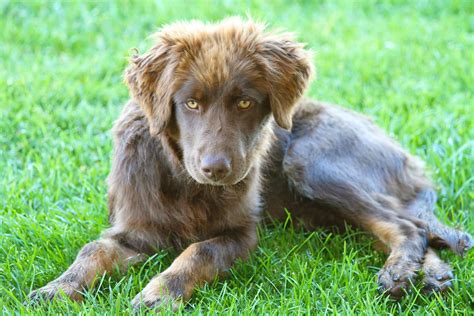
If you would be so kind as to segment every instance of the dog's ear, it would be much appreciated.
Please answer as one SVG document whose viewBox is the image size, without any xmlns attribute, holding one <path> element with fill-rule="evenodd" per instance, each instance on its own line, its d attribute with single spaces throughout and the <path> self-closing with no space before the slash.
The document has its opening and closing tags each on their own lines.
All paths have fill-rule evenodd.
<svg viewBox="0 0 474 316">
<path fill-rule="evenodd" d="M 290 35 L 285 34 L 269 36 L 262 41 L 260 49 L 261 63 L 264 69 L 268 86 L 270 106 L 275 120 L 279 126 L 285 129 L 290 129 L 292 125 L 292 111 L 296 103 L 304 91 L 312 75 L 313 71 L 311 60 L 311 53 L 304 49 L 304 45 L 296 42 L 292 40 Z"/>
<path fill-rule="evenodd" d="M 150 127 L 150 134 L 157 135 L 165 129 L 171 118 L 172 112 L 172 101 L 174 81 L 174 72 L 178 60 L 168 44 L 164 42 L 160 42 L 143 55 L 135 55 L 131 58 L 130 65 L 126 70 L 124 76 L 133 98 L 137 100 L 148 119 Z"/>
</svg>

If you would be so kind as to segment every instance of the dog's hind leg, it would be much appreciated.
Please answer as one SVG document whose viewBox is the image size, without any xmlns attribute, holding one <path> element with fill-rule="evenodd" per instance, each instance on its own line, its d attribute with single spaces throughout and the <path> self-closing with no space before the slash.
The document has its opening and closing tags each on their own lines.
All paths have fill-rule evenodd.
<svg viewBox="0 0 474 316">
<path fill-rule="evenodd" d="M 341 217 L 376 236 L 390 249 L 390 254 L 384 266 L 379 273 L 380 288 L 395 297 L 401 297 L 422 266 L 428 244 L 428 236 L 434 241 L 438 239 L 443 240 L 457 252 L 462 254 L 469 246 L 471 241 L 467 234 L 457 233 L 441 224 L 433 214 L 434 198 L 429 195 L 420 197 L 407 205 L 421 188 L 429 187 L 429 182 L 426 178 L 421 164 L 387 136 L 369 120 L 352 112 L 323 104 L 308 103 L 296 113 L 290 143 L 285 148 L 286 152 L 282 163 L 284 171 L 291 185 L 297 193 L 311 200 L 319 201 L 329 205 L 338 212 Z M 428 251 L 425 269 L 441 265 L 434 252 Z M 448 270 L 444 266 L 437 270 Z M 458 245 L 458 240 L 465 240 Z M 440 275 L 435 273 L 435 278 Z"/>
<path fill-rule="evenodd" d="M 89 243 L 82 248 L 72 265 L 60 276 L 43 287 L 31 292 L 28 297 L 26 304 L 36 303 L 43 300 L 51 300 L 56 297 L 64 295 L 75 301 L 83 300 L 81 292 L 92 285 L 97 276 L 106 272 L 111 272 L 116 268 L 123 271 L 131 264 L 138 262 L 144 257 L 137 252 L 130 248 L 123 238 L 118 239 L 116 238 L 105 237 L 96 241 Z"/>
<path fill-rule="evenodd" d="M 320 160 L 319 163 L 311 166 L 311 171 L 299 175 L 296 171 L 288 174 L 290 181 L 296 190 L 308 198 L 322 201 L 337 208 L 340 216 L 373 234 L 391 249 L 390 254 L 384 266 L 379 273 L 379 280 L 380 290 L 389 294 L 394 298 L 402 297 L 420 269 L 427 245 L 426 231 L 422 221 L 413 220 L 398 211 L 383 205 L 350 178 L 350 175 L 344 174 L 334 161 L 326 163 Z"/>
<path fill-rule="evenodd" d="M 447 226 L 440 222 L 434 213 L 434 211 L 436 200 L 436 193 L 431 188 L 427 188 L 420 191 L 417 195 L 414 200 L 409 203 L 406 209 L 410 215 L 419 218 L 427 223 L 429 245 L 435 248 L 441 248 L 448 247 L 455 253 L 462 256 L 474 245 L 474 239 L 467 233 Z"/>
</svg>

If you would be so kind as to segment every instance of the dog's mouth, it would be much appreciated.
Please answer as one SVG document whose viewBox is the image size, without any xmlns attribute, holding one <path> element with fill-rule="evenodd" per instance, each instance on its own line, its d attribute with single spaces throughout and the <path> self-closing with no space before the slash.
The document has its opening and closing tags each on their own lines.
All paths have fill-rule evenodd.
<svg viewBox="0 0 474 316">
<path fill-rule="evenodd" d="M 199 165 L 195 159 L 184 159 L 184 168 L 189 176 L 195 181 L 200 184 L 204 185 L 215 186 L 232 186 L 237 184 L 247 177 L 249 172 L 248 168 L 231 168 L 225 175 L 211 172 L 206 175 L 206 170 Z"/>
<path fill-rule="evenodd" d="M 187 168 L 186 166 L 186 170 L 193 180 L 200 184 L 204 185 L 217 186 L 231 186 L 236 185 L 246 178 L 249 174 L 249 170 L 243 170 L 239 172 L 234 171 L 225 177 L 221 179 L 215 179 L 207 177 L 203 174 L 193 168 Z"/>
<path fill-rule="evenodd" d="M 223 179 L 216 180 L 210 179 L 204 176 L 195 177 L 190 173 L 192 178 L 197 182 L 204 185 L 219 186 L 230 186 L 235 185 L 242 181 L 247 176 L 248 172 L 243 176 L 237 178 L 231 174 L 227 177 Z"/>
</svg>

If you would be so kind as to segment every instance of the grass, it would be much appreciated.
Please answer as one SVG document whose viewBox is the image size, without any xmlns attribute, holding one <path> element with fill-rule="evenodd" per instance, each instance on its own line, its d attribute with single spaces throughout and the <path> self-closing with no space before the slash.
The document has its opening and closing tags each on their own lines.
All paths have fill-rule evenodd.
<svg viewBox="0 0 474 316">
<path fill-rule="evenodd" d="M 373 1 L 214 1 L 22 2 L 0 0 L 0 314 L 129 314 L 131 300 L 151 277 L 170 264 L 175 253 L 163 251 L 126 274 L 102 277 L 95 288 L 87 292 L 85 303 L 58 301 L 32 308 L 21 305 L 29 291 L 46 283 L 67 268 L 82 245 L 96 238 L 107 225 L 105 178 L 110 168 L 111 146 L 110 129 L 128 95 L 121 76 L 132 46 L 144 51 L 152 42 L 145 38 L 161 24 L 179 19 L 194 18 L 216 20 L 228 15 L 249 13 L 273 26 L 292 30 L 315 51 L 318 77 L 308 93 L 312 97 L 341 104 L 373 116 L 377 123 L 402 142 L 405 147 L 425 160 L 439 188 L 438 216 L 445 222 L 474 232 L 473 197 L 474 104 L 473 100 L 474 28 L 474 7 L 469 0 Z M 296 231 L 279 223 L 276 228 L 260 228 L 260 246 L 247 262 L 236 263 L 228 278 L 200 289 L 180 313 L 203 314 L 387 314 L 470 314 L 474 306 L 474 251 L 462 259 L 444 251 L 441 255 L 452 263 L 457 277 L 452 292 L 445 295 L 423 296 L 416 290 L 398 303 L 377 294 L 376 273 L 386 257 L 374 251 L 368 235 L 356 231 L 343 235 Z"/>
</svg>

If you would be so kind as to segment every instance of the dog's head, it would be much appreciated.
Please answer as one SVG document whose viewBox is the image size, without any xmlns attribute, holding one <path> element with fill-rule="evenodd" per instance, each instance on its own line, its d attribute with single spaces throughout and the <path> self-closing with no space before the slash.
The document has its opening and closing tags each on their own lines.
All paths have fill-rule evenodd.
<svg viewBox="0 0 474 316">
<path fill-rule="evenodd" d="M 244 21 L 238 18 L 229 18 L 217 24 L 204 24 L 199 22 L 177 23 L 164 27 L 157 35 L 157 44 L 146 53 L 132 58 L 131 64 L 125 73 L 125 79 L 133 96 L 139 103 L 148 119 L 151 135 L 161 135 L 171 139 L 188 173 L 199 183 L 218 185 L 232 185 L 242 180 L 252 168 L 258 155 L 268 146 L 268 123 L 272 116 L 280 127 L 287 129 L 291 128 L 292 109 L 304 90 L 311 75 L 312 68 L 308 52 L 303 49 L 303 45 L 293 41 L 288 34 L 274 34 L 265 32 L 263 25 L 250 21 Z"/>
</svg>

